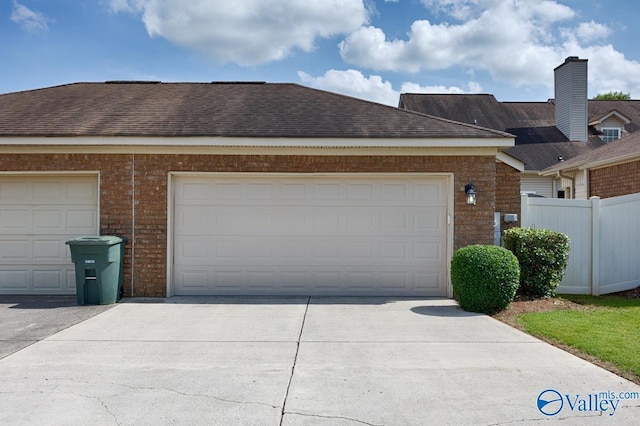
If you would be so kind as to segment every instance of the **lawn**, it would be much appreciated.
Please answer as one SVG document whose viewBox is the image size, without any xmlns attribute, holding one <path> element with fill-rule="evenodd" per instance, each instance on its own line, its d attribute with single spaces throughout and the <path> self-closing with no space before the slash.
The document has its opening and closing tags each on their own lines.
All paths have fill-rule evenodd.
<svg viewBox="0 0 640 426">
<path fill-rule="evenodd" d="M 568 309 L 563 309 L 519 314 L 515 319 L 519 326 L 529 333 L 542 338 L 575 348 L 582 352 L 611 363 L 621 370 L 640 378 L 640 308 L 640 299 L 627 298 L 614 296 L 580 296 L 568 295 L 561 298 L 577 304 Z"/>
</svg>

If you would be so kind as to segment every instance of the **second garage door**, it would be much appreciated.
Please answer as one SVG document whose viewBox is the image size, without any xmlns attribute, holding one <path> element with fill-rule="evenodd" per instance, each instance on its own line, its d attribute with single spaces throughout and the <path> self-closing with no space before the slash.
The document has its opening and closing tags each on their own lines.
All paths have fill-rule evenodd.
<svg viewBox="0 0 640 426">
<path fill-rule="evenodd" d="M 173 290 L 176 295 L 380 295 L 393 296 L 447 296 L 447 177 L 396 177 L 316 176 L 287 175 L 269 176 L 208 175 L 204 176 L 178 176 L 174 180 Z"/>
<path fill-rule="evenodd" d="M 43 175 L 21 176 L 0 176 L 0 294 L 42 295 L 75 293 L 74 267 L 65 241 L 83 235 L 93 235 L 97 232 L 98 198 L 98 180 L 96 176 L 47 176 Z"/>
</svg>

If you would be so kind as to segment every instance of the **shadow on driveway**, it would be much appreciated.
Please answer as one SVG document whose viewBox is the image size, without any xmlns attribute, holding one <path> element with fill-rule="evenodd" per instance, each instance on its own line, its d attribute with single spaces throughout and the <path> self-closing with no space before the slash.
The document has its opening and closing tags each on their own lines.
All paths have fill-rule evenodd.
<svg viewBox="0 0 640 426">
<path fill-rule="evenodd" d="M 94 316 L 111 308 L 116 305 L 92 305 L 78 306 L 75 296 L 24 296 L 0 295 L 0 343 L 0 359 L 69 327 Z"/>
</svg>

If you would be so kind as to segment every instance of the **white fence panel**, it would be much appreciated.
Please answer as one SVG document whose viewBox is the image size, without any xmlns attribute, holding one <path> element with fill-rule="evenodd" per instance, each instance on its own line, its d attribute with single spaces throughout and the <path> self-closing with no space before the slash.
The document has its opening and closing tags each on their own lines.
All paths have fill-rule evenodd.
<svg viewBox="0 0 640 426">
<path fill-rule="evenodd" d="M 600 255 L 594 260 L 599 262 L 599 294 L 604 294 L 636 288 L 640 285 L 640 193 L 626 196 L 600 200 Z"/>
<path fill-rule="evenodd" d="M 522 197 L 522 213 L 521 222 L 523 227 L 531 227 L 542 228 L 565 233 L 569 236 L 571 248 L 566 274 L 558 289 L 558 293 L 573 294 L 604 294 L 631 289 L 640 286 L 640 193 L 602 200 L 594 196 L 591 200 L 546 199 Z"/>
<path fill-rule="evenodd" d="M 589 294 L 591 290 L 591 262 L 592 256 L 591 233 L 591 201 L 585 200 L 531 198 L 522 196 L 522 227 L 532 227 L 566 233 L 570 240 L 570 254 L 566 273 L 557 291 L 566 294 Z"/>
</svg>

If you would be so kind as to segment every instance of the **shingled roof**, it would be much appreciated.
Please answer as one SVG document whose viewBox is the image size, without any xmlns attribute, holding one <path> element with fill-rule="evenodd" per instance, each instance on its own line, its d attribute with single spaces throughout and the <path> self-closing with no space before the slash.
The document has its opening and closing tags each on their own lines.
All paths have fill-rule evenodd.
<svg viewBox="0 0 640 426">
<path fill-rule="evenodd" d="M 618 162 L 631 161 L 640 160 L 640 132 L 637 132 L 620 139 L 610 142 L 603 146 L 567 160 L 550 167 L 544 170 L 542 174 L 552 174 L 558 171 L 566 171 L 605 165 Z"/>
<path fill-rule="evenodd" d="M 294 84 L 266 83 L 173 83 L 148 82 L 109 82 L 105 83 L 78 83 L 28 91 L 0 95 L 0 136 L 11 137 L 127 136 L 136 137 L 187 137 L 200 136 L 213 137 L 330 138 L 499 138 L 512 137 L 503 132 L 455 122 L 439 117 L 432 117 L 413 111 L 403 110 Z"/>
<path fill-rule="evenodd" d="M 498 102 L 492 94 L 402 94 L 399 106 L 410 110 L 507 132 L 516 136 L 516 145 L 505 152 L 525 163 L 525 170 L 541 170 L 555 165 L 560 157 L 567 159 L 584 154 L 604 145 L 595 129 L 589 128 L 590 135 L 587 142 L 569 142 L 566 136 L 559 131 L 555 125 L 555 116 L 553 99 L 546 102 Z M 624 127 L 629 134 L 640 130 L 640 100 L 620 101 L 616 100 L 608 101 L 588 100 L 589 122 L 612 111 L 617 111 L 632 121 Z"/>
</svg>

